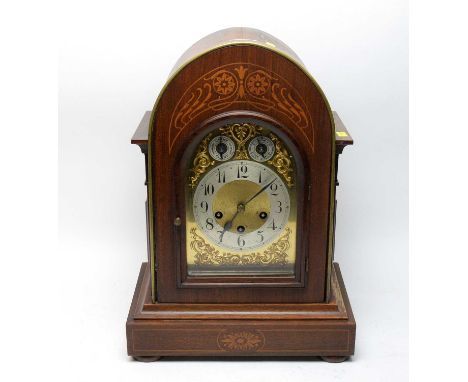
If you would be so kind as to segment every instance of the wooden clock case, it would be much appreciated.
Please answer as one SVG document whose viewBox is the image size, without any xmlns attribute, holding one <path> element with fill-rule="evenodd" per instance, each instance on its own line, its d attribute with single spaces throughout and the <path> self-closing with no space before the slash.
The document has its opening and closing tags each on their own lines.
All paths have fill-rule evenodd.
<svg viewBox="0 0 468 382">
<path fill-rule="evenodd" d="M 323 93 L 296 55 L 282 42 L 263 32 L 247 28 L 231 28 L 210 35 L 198 42 L 183 55 L 174 68 L 152 111 L 145 114 L 132 139 L 132 143 L 139 145 L 145 156 L 148 197 L 147 205 L 148 261 L 142 264 L 126 325 L 128 354 L 139 360 L 155 360 L 162 356 L 320 356 L 330 362 L 341 362 L 354 353 L 355 322 L 338 264 L 333 263 L 334 235 L 336 208 L 335 194 L 338 156 L 353 141 L 336 113 L 332 111 Z M 287 280 L 264 277 L 189 277 L 186 272 L 184 187 L 186 180 L 185 155 L 213 125 L 233 120 L 266 123 L 291 143 L 299 162 L 297 258 L 295 277 Z"/>
</svg>

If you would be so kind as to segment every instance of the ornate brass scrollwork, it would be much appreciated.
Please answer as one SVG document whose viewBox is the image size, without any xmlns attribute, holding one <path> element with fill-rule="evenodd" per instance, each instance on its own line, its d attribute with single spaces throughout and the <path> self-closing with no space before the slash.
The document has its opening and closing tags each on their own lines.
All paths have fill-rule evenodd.
<svg viewBox="0 0 468 382">
<path fill-rule="evenodd" d="M 247 141 L 261 133 L 262 127 L 253 124 L 247 123 L 241 123 L 243 124 L 236 123 L 220 128 L 221 133 L 230 137 L 236 142 L 237 146 L 236 153 L 234 159 L 247 160 L 249 159 L 246 147 L 245 146 Z"/>
<path fill-rule="evenodd" d="M 277 172 L 282 175 L 286 182 L 288 187 L 292 187 L 294 184 L 293 176 L 292 178 L 291 173 L 293 172 L 292 165 L 292 161 L 289 153 L 282 143 L 274 134 L 270 134 L 270 137 L 275 144 L 275 154 L 273 158 L 267 163 L 275 167 Z"/>
<path fill-rule="evenodd" d="M 193 161 L 193 165 L 190 171 L 191 175 L 189 177 L 190 187 L 195 188 L 198 181 L 199 177 L 207 171 L 207 169 L 215 163 L 210 157 L 208 151 L 208 144 L 211 137 L 210 133 L 201 143 L 199 146 L 196 154 Z"/>
<path fill-rule="evenodd" d="M 248 152 L 246 147 L 246 143 L 256 136 L 262 133 L 262 127 L 249 123 L 235 123 L 219 128 L 219 132 L 224 135 L 228 136 L 234 140 L 236 144 L 236 151 L 234 159 L 239 160 L 249 160 Z M 288 187 L 294 186 L 293 169 L 293 163 L 290 154 L 280 139 L 275 135 L 271 133 L 269 135 L 275 145 L 275 154 L 273 158 L 267 162 L 274 167 L 279 174 L 283 177 Z M 193 160 L 192 168 L 190 169 L 189 184 L 192 189 L 196 187 L 199 179 L 208 169 L 216 163 L 210 156 L 208 150 L 208 144 L 213 134 L 209 134 L 200 144 Z"/>
<path fill-rule="evenodd" d="M 227 252 L 221 252 L 204 240 L 204 238 L 197 234 L 197 229 L 193 227 L 190 231 L 192 238 L 190 245 L 191 249 L 195 252 L 195 260 L 194 264 L 199 265 L 272 265 L 287 265 L 287 260 L 288 252 L 290 245 L 289 237 L 291 232 L 290 228 L 286 227 L 281 237 L 270 245 L 263 253 L 258 252 L 254 252 L 246 254 L 235 254 Z"/>
</svg>

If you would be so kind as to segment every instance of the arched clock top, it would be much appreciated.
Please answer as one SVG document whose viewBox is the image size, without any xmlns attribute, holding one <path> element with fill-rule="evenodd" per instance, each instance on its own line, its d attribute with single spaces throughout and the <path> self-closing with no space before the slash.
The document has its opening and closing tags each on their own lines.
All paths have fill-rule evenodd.
<svg viewBox="0 0 468 382">
<path fill-rule="evenodd" d="M 279 39 L 272 35 L 258 29 L 242 27 L 234 27 L 217 31 L 201 39 L 192 45 L 179 59 L 174 66 L 171 72 L 171 76 L 176 73 L 179 69 L 194 58 L 199 56 L 211 50 L 225 46 L 245 44 L 255 45 L 276 51 L 279 54 L 286 56 L 301 66 L 305 66 L 299 57 L 289 46 Z"/>
<path fill-rule="evenodd" d="M 250 28 L 229 28 L 209 35 L 197 42 L 183 54 L 174 67 L 166 84 L 160 94 L 153 109 L 153 116 L 149 134 L 151 138 L 155 121 L 161 122 L 160 112 L 166 115 L 170 111 L 169 121 L 158 124 L 158 133 L 167 136 L 167 145 L 171 153 L 175 141 L 184 130 L 210 114 L 237 109 L 249 110 L 268 113 L 280 113 L 285 119 L 285 123 L 296 125 L 302 132 L 303 137 L 309 144 L 311 150 L 315 151 L 315 138 L 317 126 L 327 129 L 334 140 L 332 112 L 324 93 L 297 55 L 285 43 L 262 31 Z"/>
</svg>

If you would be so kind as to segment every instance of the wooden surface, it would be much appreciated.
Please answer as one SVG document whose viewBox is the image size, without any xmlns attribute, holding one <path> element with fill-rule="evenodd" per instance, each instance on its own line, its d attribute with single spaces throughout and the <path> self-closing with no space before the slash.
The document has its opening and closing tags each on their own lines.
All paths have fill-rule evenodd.
<svg viewBox="0 0 468 382">
<path fill-rule="evenodd" d="M 149 124 L 151 115 L 151 111 L 146 111 L 143 116 L 133 135 L 131 139 L 131 143 L 139 145 L 148 145 L 148 136 Z M 348 135 L 346 137 L 335 135 L 335 142 L 336 146 L 345 146 L 353 144 L 353 140 L 350 133 L 347 129 L 336 111 L 333 111 L 334 122 L 335 126 L 335 132 L 344 132 Z"/>
<path fill-rule="evenodd" d="M 336 153 L 341 154 L 344 148 L 349 145 L 353 145 L 353 140 L 349 132 L 336 111 L 333 111 L 333 114 L 335 126 L 335 137 Z"/>
<path fill-rule="evenodd" d="M 193 44 L 190 48 L 186 50 L 176 63 L 170 75 L 174 74 L 179 69 L 190 60 L 209 51 L 221 46 L 232 44 L 255 44 L 266 48 L 275 50 L 280 54 L 288 56 L 292 60 L 299 65 L 304 65 L 300 59 L 292 49 L 279 39 L 263 31 L 257 29 L 242 27 L 234 27 L 217 31 L 205 37 Z"/>
<path fill-rule="evenodd" d="M 150 125 L 149 158 L 150 177 L 147 182 L 150 189 L 150 203 L 156 212 L 152 222 L 157 271 L 156 284 L 157 300 L 161 302 L 185 302 L 208 303 L 226 301 L 230 303 L 263 302 L 321 302 L 326 300 L 329 265 L 331 254 L 330 227 L 333 223 L 330 210 L 334 208 L 334 202 L 331 198 L 335 179 L 332 169 L 335 159 L 333 122 L 328 104 L 321 91 L 302 69 L 288 59 L 268 49 L 249 45 L 233 45 L 214 50 L 190 62 L 168 84 L 155 107 L 153 118 Z M 268 121 L 272 132 L 291 142 L 290 149 L 297 152 L 296 161 L 303 163 L 302 167 L 296 166 L 298 177 L 304 180 L 301 191 L 307 190 L 308 200 L 298 200 L 297 206 L 304 218 L 297 222 L 301 227 L 298 231 L 296 256 L 303 262 L 308 262 L 308 274 L 302 276 L 304 287 L 281 287 L 249 288 L 241 279 L 239 287 L 219 288 L 180 288 L 181 265 L 186 261 L 184 199 L 178 197 L 183 193 L 190 154 L 187 148 L 197 144 L 209 129 L 209 121 L 213 124 L 229 115 L 243 117 L 249 113 L 254 115 L 260 126 L 262 121 Z M 228 95 L 219 95 L 217 81 L 223 74 L 231 77 L 232 86 Z M 262 97 L 256 95 L 255 81 L 251 82 L 249 75 L 269 77 Z M 178 217 L 182 217 L 182 224 L 175 229 L 172 223 Z"/>
<path fill-rule="evenodd" d="M 215 304 L 179 304 L 151 302 L 150 277 L 149 267 L 146 265 L 134 312 L 134 319 L 245 319 L 245 318 L 256 319 L 348 319 L 346 310 L 336 274 L 335 271 L 332 275 L 332 295 L 329 303 L 301 304 L 227 304 L 223 303 Z"/>
<path fill-rule="evenodd" d="M 185 356 L 311 356 L 334 357 L 325 360 L 332 362 L 341 361 L 354 354 L 356 325 L 338 264 L 334 264 L 335 282 L 332 289 L 335 296 L 339 295 L 342 301 L 339 313 L 336 309 L 336 301 L 329 304 L 299 304 L 289 311 L 274 305 L 255 306 L 251 309 L 234 305 L 217 307 L 216 318 L 206 305 L 192 304 L 173 304 L 168 306 L 150 309 L 139 303 L 140 296 L 149 294 L 148 281 L 145 277 L 148 263 L 143 263 L 141 269 L 127 321 L 127 345 L 128 355 L 136 357 Z M 145 310 L 151 314 L 142 318 L 141 314 Z M 172 314 L 159 314 L 164 311 Z M 260 313 L 262 319 L 257 318 Z"/>
<path fill-rule="evenodd" d="M 149 126 L 151 115 L 151 111 L 146 111 L 144 114 L 131 139 L 131 143 L 139 145 L 144 144 L 148 144 L 148 136 Z"/>
</svg>

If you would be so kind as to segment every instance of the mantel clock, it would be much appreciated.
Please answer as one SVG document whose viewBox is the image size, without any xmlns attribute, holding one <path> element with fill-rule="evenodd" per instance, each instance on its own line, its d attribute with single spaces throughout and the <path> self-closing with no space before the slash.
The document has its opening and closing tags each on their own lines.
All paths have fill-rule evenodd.
<svg viewBox="0 0 468 382">
<path fill-rule="evenodd" d="M 320 356 L 328 361 L 340 362 L 354 353 L 355 323 L 338 265 L 333 262 L 338 157 L 345 146 L 354 143 L 336 113 L 332 111 L 324 94 L 295 53 L 279 40 L 263 32 L 247 28 L 232 28 L 209 35 L 192 46 L 177 62 L 152 111 L 145 114 L 132 140 L 145 153 L 147 200 L 148 261 L 142 264 L 127 323 L 128 354 L 139 360 L 155 360 L 162 356 Z"/>
</svg>

